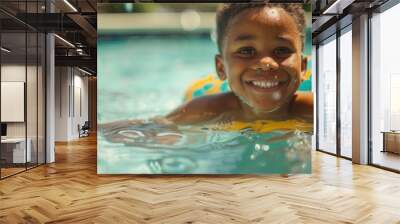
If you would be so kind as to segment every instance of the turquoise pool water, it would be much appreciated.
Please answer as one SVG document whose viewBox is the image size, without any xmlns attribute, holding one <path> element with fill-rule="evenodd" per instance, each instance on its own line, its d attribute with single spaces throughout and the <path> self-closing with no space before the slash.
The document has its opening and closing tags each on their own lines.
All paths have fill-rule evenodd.
<svg viewBox="0 0 400 224">
<path fill-rule="evenodd" d="M 114 120 L 137 118 L 144 119 L 169 112 L 182 102 L 185 89 L 190 83 L 207 74 L 214 73 L 214 56 L 217 51 L 215 45 L 209 38 L 195 37 L 190 38 L 175 36 L 160 38 L 152 36 L 141 37 L 98 39 L 98 69 L 99 111 L 98 116 L 99 122 L 108 122 Z"/>
<path fill-rule="evenodd" d="M 205 127 L 199 127 L 164 125 L 160 125 L 149 122 L 145 122 L 135 125 L 123 125 L 116 127 L 98 130 L 98 172 L 104 174 L 116 173 L 143 174 L 181 174 L 185 173 L 208 174 L 220 173 L 224 174 L 239 173 L 311 173 L 311 160 L 310 149 L 311 135 L 294 127 L 290 130 L 276 130 L 264 133 L 256 133 L 250 129 L 239 131 L 216 130 Z M 149 36 L 127 37 L 99 38 L 98 43 L 98 122 L 102 124 L 118 120 L 133 119 L 147 119 L 157 116 L 163 116 L 181 104 L 186 87 L 192 82 L 205 75 L 214 72 L 214 56 L 217 51 L 215 45 L 208 37 L 198 36 L 171 36 L 165 37 Z"/>
</svg>

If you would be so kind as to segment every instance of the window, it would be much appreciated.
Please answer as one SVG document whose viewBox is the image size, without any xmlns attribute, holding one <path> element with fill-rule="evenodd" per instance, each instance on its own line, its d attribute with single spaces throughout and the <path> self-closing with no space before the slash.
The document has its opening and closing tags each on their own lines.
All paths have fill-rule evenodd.
<svg viewBox="0 0 400 224">
<path fill-rule="evenodd" d="M 0 108 L 1 114 L 12 115 L 18 114 L 18 116 L 2 116 L 1 121 L 2 127 L 7 127 L 2 136 L 2 140 L 0 146 L 0 179 L 9 176 L 37 166 L 45 162 L 45 62 L 46 55 L 45 48 L 45 34 L 19 21 L 11 15 L 0 12 L 0 40 L 1 50 L 0 65 L 1 99 L 9 99 L 13 96 L 23 102 L 18 105 L 19 111 L 12 110 L 5 102 L 1 103 Z M 10 1 L 6 2 L 0 1 L 0 7 L 7 6 L 11 9 L 18 9 L 20 14 L 27 13 L 42 13 L 43 9 L 44 1 L 25 2 Z M 12 102 L 8 100 L 8 105 L 13 104 L 18 104 L 19 101 Z"/>
<path fill-rule="evenodd" d="M 396 153 L 396 149 L 400 149 L 400 134 L 391 133 L 391 131 L 400 131 L 400 102 L 399 98 L 400 94 L 400 70 L 398 58 L 398 53 L 400 49 L 398 42 L 400 38 L 400 33 L 394 28 L 400 20 L 400 4 L 399 4 L 379 14 L 375 14 L 371 20 L 372 38 L 371 60 L 372 60 L 371 83 L 371 114 L 372 160 L 373 164 L 393 169 L 400 170 L 400 155 Z M 395 149 L 389 149 L 389 145 Z"/>
<path fill-rule="evenodd" d="M 340 154 L 345 157 L 352 158 L 352 34 L 351 25 L 342 31 L 340 38 L 340 123 Z"/>
<path fill-rule="evenodd" d="M 318 149 L 332 153 L 336 153 L 336 73 L 336 36 L 334 35 L 319 46 L 318 51 L 318 100 L 318 145 Z"/>
</svg>

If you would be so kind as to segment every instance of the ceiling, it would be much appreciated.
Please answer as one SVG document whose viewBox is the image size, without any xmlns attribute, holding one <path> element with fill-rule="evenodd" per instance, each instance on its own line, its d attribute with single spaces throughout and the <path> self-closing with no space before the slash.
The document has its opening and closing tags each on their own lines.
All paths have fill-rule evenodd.
<svg viewBox="0 0 400 224">
<path fill-rule="evenodd" d="M 2 45 L 13 51 L 8 56 L 8 58 L 20 58 L 27 53 L 28 59 L 44 46 L 40 43 L 36 44 L 36 33 L 53 32 L 62 38 L 55 38 L 56 65 L 65 66 L 81 66 L 96 72 L 97 60 L 97 2 L 136 2 L 127 0 L 47 0 L 48 4 L 46 5 L 44 0 L 0 0 L 0 24 L 2 32 Z M 313 19 L 313 39 L 320 35 L 346 16 L 353 16 L 366 10 L 370 10 L 378 7 L 389 0 L 311 0 Z M 335 9 L 325 13 L 329 7 L 336 4 Z M 31 32 L 35 33 L 35 35 L 29 33 Z M 26 30 L 29 34 L 25 34 Z M 62 40 L 66 40 L 69 44 Z"/>
<path fill-rule="evenodd" d="M 41 51 L 44 47 L 44 43 L 37 43 L 37 37 L 39 34 L 39 40 L 43 40 L 43 32 L 49 32 L 57 34 L 55 42 L 56 66 L 78 66 L 84 69 L 90 70 L 92 73 L 96 73 L 97 59 L 96 49 L 97 43 L 97 15 L 96 8 L 97 4 L 96 0 L 48 0 L 46 5 L 45 0 L 36 0 L 32 1 L 20 0 L 0 0 L 0 24 L 2 32 L 1 38 L 3 46 L 12 51 L 6 54 L 2 52 L 3 57 L 2 60 L 19 61 L 36 57 L 36 51 Z"/>
<path fill-rule="evenodd" d="M 341 29 L 342 28 L 350 24 L 351 24 L 353 17 L 358 15 L 369 11 L 373 11 L 387 2 L 389 0 L 312 0 L 312 27 L 313 43 L 317 43 L 321 39 L 323 39 L 335 33 L 337 28 Z"/>
</svg>

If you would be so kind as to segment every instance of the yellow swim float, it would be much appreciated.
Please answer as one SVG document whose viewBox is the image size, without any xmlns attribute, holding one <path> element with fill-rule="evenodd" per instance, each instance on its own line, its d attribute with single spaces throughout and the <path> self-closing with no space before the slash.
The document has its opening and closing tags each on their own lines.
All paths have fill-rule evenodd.
<svg viewBox="0 0 400 224">
<path fill-rule="evenodd" d="M 185 92 L 184 98 L 184 102 L 189 101 L 197 97 L 214 94 L 229 91 L 230 89 L 227 81 L 223 81 L 221 80 L 213 74 L 209 74 L 206 76 L 201 78 L 190 85 L 189 86 Z"/>
<path fill-rule="evenodd" d="M 256 132 L 267 132 L 275 130 L 299 130 L 307 132 L 311 132 L 313 128 L 313 124 L 299 120 L 273 121 L 258 120 L 260 121 L 248 122 L 241 122 L 237 121 L 231 122 L 227 124 L 218 124 L 212 127 L 214 129 L 221 130 L 238 131 L 243 130 L 249 128 Z M 230 89 L 227 81 L 223 81 L 218 78 L 215 74 L 209 74 L 204 77 L 197 80 L 190 85 L 185 92 L 184 98 L 184 102 L 189 101 L 197 97 L 220 93 L 230 91 Z M 307 70 L 305 79 L 299 88 L 300 91 L 311 91 L 311 71 Z"/>
<path fill-rule="evenodd" d="M 279 121 L 273 121 L 259 120 L 252 122 L 247 122 L 235 121 L 224 124 L 216 124 L 211 128 L 215 130 L 236 131 L 240 131 L 250 129 L 255 132 L 262 133 L 274 131 L 276 130 L 283 131 L 299 130 L 305 132 L 312 132 L 314 124 L 300 120 L 292 119 L 291 120 Z"/>
</svg>

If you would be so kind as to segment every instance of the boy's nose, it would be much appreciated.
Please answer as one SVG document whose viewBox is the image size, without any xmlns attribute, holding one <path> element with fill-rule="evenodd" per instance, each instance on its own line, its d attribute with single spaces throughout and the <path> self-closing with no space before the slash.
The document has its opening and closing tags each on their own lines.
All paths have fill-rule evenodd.
<svg viewBox="0 0 400 224">
<path fill-rule="evenodd" d="M 274 70 L 276 70 L 278 68 L 278 64 L 277 63 L 273 58 L 269 57 L 262 57 L 259 62 L 256 64 L 254 69 L 261 69 L 265 71 Z"/>
</svg>

